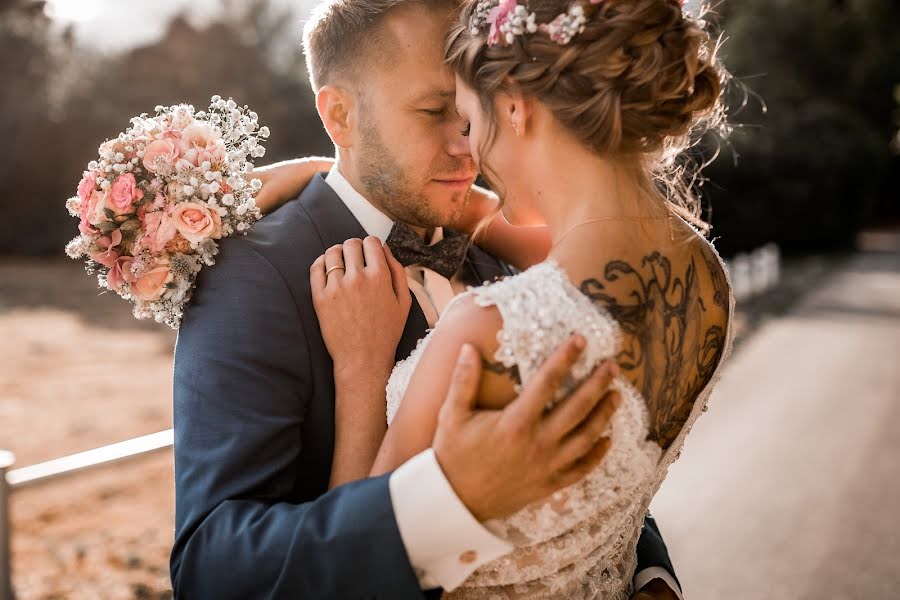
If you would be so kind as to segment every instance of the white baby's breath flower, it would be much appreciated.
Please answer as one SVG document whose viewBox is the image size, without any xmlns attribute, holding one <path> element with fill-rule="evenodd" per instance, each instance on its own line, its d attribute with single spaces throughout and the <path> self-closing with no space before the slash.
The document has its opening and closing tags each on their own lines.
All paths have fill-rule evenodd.
<svg viewBox="0 0 900 600">
<path fill-rule="evenodd" d="M 91 243 L 88 239 L 83 236 L 78 236 L 69 242 L 66 246 L 65 251 L 68 256 L 73 259 L 77 259 L 87 255 L 90 249 Z"/>
<path fill-rule="evenodd" d="M 228 194 L 224 194 L 221 199 L 222 204 L 226 206 L 232 206 L 234 203 L 234 198 L 233 194 L 229 193 Z"/>
<path fill-rule="evenodd" d="M 193 186 L 189 185 L 186 185 L 182 187 L 182 193 L 186 196 L 191 196 L 194 192 L 195 191 Z"/>
<path fill-rule="evenodd" d="M 210 193 L 214 194 L 218 192 L 220 190 L 220 186 L 218 182 L 216 181 L 211 181 L 213 182 L 209 184 L 209 189 Z"/>
<path fill-rule="evenodd" d="M 79 196 L 69 198 L 66 202 L 66 207 L 70 215 L 74 217 L 79 216 L 82 206 L 82 202 Z"/>
<path fill-rule="evenodd" d="M 263 184 L 261 180 L 257 178 L 255 178 L 251 180 L 251 186 L 254 191 L 259 191 L 263 186 Z"/>
</svg>

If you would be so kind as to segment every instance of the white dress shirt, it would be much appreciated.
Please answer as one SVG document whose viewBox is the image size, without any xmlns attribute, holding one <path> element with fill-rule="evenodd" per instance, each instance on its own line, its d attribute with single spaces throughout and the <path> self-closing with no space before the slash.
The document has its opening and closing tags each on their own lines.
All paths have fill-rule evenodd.
<svg viewBox="0 0 900 600">
<path fill-rule="evenodd" d="M 393 472 L 389 480 L 390 493 L 398 528 L 409 559 L 417 575 L 422 589 L 441 587 L 448 591 L 455 589 L 477 568 L 512 551 L 513 545 L 492 534 L 477 521 L 456 494 L 440 468 L 432 449 L 428 449 L 409 460 Z M 424 312 L 429 327 L 433 328 L 450 298 L 466 289 L 456 273 L 450 280 L 430 269 L 413 265 L 405 268 L 410 289 Z M 385 242 L 395 222 L 365 199 L 334 166 L 325 180 L 338 195 L 369 236 L 373 235 Z M 636 574 L 634 581 L 636 590 L 655 578 L 661 578 L 681 598 L 680 589 L 665 568 L 653 567 Z M 429 243 L 434 244 L 443 238 L 443 228 L 436 228 Z"/>
</svg>

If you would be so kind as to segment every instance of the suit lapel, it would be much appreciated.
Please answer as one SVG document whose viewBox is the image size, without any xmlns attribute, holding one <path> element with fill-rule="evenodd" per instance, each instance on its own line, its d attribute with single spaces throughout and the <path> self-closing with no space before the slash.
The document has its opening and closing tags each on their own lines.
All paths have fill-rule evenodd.
<svg viewBox="0 0 900 600">
<path fill-rule="evenodd" d="M 321 173 L 316 175 L 299 199 L 302 206 L 309 216 L 318 233 L 324 249 L 343 242 L 351 238 L 366 238 L 366 232 L 337 194 L 325 180 Z"/>
</svg>

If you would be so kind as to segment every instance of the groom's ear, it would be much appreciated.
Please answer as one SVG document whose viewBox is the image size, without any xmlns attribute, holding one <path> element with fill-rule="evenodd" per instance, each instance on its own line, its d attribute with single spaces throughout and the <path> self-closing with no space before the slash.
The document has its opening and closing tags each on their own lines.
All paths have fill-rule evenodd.
<svg viewBox="0 0 900 600">
<path fill-rule="evenodd" d="M 348 148 L 353 145 L 354 129 L 353 107 L 355 100 L 354 96 L 345 89 L 337 86 L 327 85 L 320 88 L 316 95 L 316 104 L 318 113 L 329 136 L 334 144 L 340 148 Z"/>
</svg>

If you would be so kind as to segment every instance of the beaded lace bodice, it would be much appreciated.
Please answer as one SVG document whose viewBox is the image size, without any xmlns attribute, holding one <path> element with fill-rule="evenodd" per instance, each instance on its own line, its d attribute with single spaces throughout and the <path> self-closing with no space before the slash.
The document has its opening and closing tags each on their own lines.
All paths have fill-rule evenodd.
<svg viewBox="0 0 900 600">
<path fill-rule="evenodd" d="M 677 458 L 686 433 L 705 406 L 719 368 L 695 402 L 690 417 L 674 442 L 664 453 L 657 443 L 648 440 L 649 425 L 646 404 L 638 390 L 620 376 L 614 384 L 624 400 L 610 423 L 611 448 L 601 464 L 579 482 L 504 519 L 488 521 L 484 527 L 515 545 L 514 551 L 477 569 L 459 588 L 444 595 L 446 599 L 466 598 L 505 599 L 520 598 L 627 599 L 631 591 L 631 581 L 636 565 L 636 546 L 650 501 L 664 478 L 669 465 Z M 586 337 L 587 347 L 573 370 L 575 382 L 588 375 L 596 362 L 616 356 L 620 339 L 619 325 L 606 310 L 595 304 L 569 281 L 561 266 L 548 260 L 514 276 L 464 292 L 447 306 L 470 294 L 479 306 L 496 306 L 503 318 L 495 359 L 507 367 L 517 366 L 522 383 L 526 384 L 554 348 L 576 330 Z M 393 419 L 415 368 L 430 338 L 430 332 L 407 359 L 396 364 L 387 388 L 387 422 Z M 730 349 L 732 334 L 729 323 L 721 364 Z M 733 315 L 733 297 L 729 312 Z"/>
</svg>

